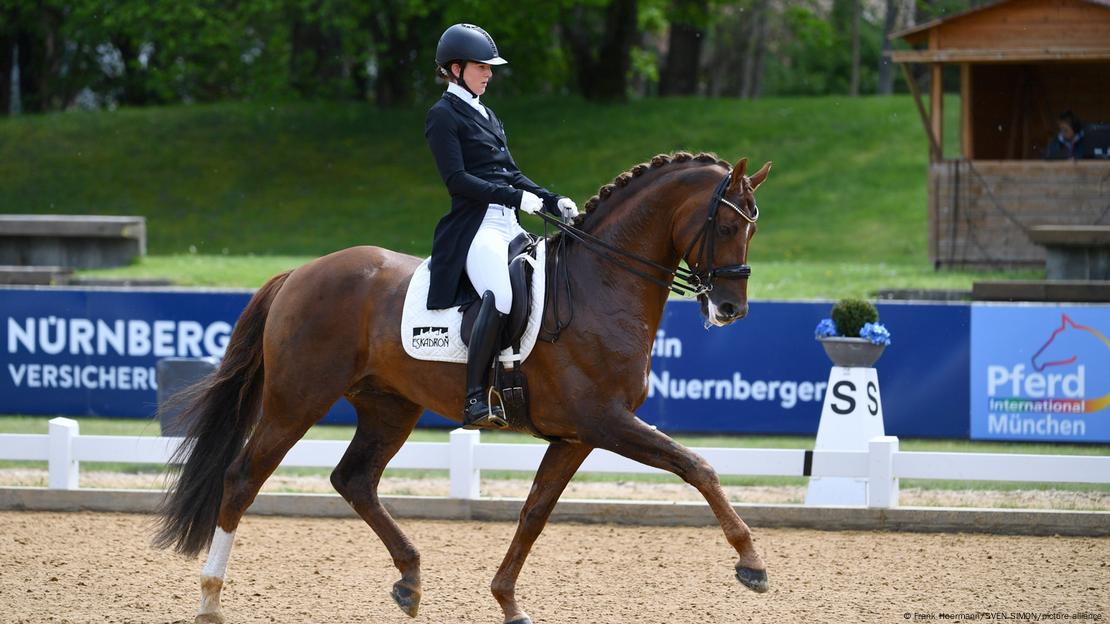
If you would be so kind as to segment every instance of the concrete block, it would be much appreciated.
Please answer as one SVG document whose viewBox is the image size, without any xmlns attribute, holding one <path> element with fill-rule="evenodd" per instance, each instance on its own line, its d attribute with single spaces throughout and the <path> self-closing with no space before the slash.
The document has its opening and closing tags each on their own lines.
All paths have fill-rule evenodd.
<svg viewBox="0 0 1110 624">
<path fill-rule="evenodd" d="M 158 361 L 156 367 L 158 416 L 163 436 L 186 436 L 189 423 L 182 421 L 181 416 L 188 403 L 178 394 L 216 370 L 219 365 L 219 359 L 212 357 L 203 358 L 166 358 Z"/>
<path fill-rule="evenodd" d="M 31 266 L 61 266 L 79 268 L 97 268 L 123 266 L 146 254 L 146 225 L 144 217 L 132 216 L 60 215 L 0 215 L 0 264 Z"/>
</svg>

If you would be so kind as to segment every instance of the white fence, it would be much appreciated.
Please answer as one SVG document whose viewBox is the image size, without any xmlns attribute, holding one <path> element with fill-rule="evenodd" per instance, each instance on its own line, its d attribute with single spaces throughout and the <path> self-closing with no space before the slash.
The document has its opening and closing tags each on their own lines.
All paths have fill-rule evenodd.
<svg viewBox="0 0 1110 624">
<path fill-rule="evenodd" d="M 868 451 L 808 451 L 799 449 L 693 448 L 723 476 L 752 475 L 843 477 L 867 480 L 868 507 L 897 507 L 900 478 L 1075 483 L 1110 483 L 1110 456 L 1061 456 L 1018 454 L 899 452 L 897 437 L 885 436 L 871 439 Z M 79 462 L 165 463 L 183 439 L 168 437 L 80 436 L 78 422 L 64 417 L 50 420 L 48 435 L 0 434 L 0 460 L 48 460 L 50 489 L 75 489 L 79 487 Z M 449 471 L 451 498 L 479 499 L 481 470 L 535 471 L 547 446 L 538 444 L 481 444 L 479 431 L 452 430 L 448 443 L 406 443 L 389 464 L 390 469 L 439 469 Z M 335 467 L 348 446 L 347 441 L 302 440 L 287 454 L 281 466 Z M 659 473 L 663 472 L 605 451 L 595 450 L 585 461 L 579 472 L 614 473 Z"/>
</svg>

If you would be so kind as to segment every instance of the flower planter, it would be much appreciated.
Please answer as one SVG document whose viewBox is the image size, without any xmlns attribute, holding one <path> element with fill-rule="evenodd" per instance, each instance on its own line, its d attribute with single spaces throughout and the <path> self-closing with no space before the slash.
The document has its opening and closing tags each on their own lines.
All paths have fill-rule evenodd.
<svg viewBox="0 0 1110 624">
<path fill-rule="evenodd" d="M 882 354 L 887 345 L 881 344 L 875 344 L 864 338 L 852 337 L 826 337 L 818 338 L 834 365 L 844 367 L 859 367 L 868 368 L 872 367 Z"/>
</svg>

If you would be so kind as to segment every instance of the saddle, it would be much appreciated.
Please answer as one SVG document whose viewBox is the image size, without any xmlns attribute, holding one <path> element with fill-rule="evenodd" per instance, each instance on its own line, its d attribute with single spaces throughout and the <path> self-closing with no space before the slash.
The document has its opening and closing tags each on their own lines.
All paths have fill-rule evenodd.
<svg viewBox="0 0 1110 624">
<path fill-rule="evenodd" d="M 512 348 L 515 355 L 520 355 L 520 343 L 526 327 L 532 307 L 532 286 L 537 238 L 526 232 L 520 234 L 510 242 L 508 250 L 508 269 L 512 295 L 512 306 L 503 328 L 499 350 Z M 462 342 L 468 346 L 471 333 L 480 306 L 473 302 L 459 308 L 462 314 L 461 327 Z"/>
</svg>

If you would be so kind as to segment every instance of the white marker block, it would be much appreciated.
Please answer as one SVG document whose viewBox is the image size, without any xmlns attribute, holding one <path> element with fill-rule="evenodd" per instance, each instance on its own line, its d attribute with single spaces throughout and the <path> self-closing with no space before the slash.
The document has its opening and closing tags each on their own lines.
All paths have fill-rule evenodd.
<svg viewBox="0 0 1110 624">
<path fill-rule="evenodd" d="M 882 408 L 876 368 L 839 367 L 833 366 L 830 372 L 814 451 L 869 451 L 869 440 L 885 434 Z M 867 506 L 867 478 L 831 477 L 811 477 L 805 501 L 805 505 Z"/>
</svg>

